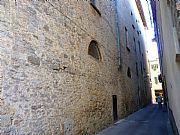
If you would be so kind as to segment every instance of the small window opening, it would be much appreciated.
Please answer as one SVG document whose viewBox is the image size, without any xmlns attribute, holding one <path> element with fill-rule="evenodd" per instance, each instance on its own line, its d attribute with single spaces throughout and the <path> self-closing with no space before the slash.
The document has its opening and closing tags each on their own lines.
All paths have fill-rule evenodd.
<svg viewBox="0 0 180 135">
<path fill-rule="evenodd" d="M 158 79 L 159 78 L 155 77 L 154 76 L 155 84 L 158 84 Z"/>
<path fill-rule="evenodd" d="M 128 66 L 127 75 L 130 79 L 131 77 L 131 71 L 129 67 Z"/>
<path fill-rule="evenodd" d="M 143 66 L 142 62 L 140 62 L 141 68 L 141 73 L 143 76 Z"/>
<path fill-rule="evenodd" d="M 130 51 L 130 49 L 128 41 L 128 31 L 126 27 L 125 28 L 125 40 L 126 48 L 128 51 L 129 53 Z"/>
<path fill-rule="evenodd" d="M 155 64 L 151 65 L 151 67 L 155 72 L 158 68 L 158 64 Z"/>
<path fill-rule="evenodd" d="M 131 14 L 131 17 L 133 15 L 132 10 L 130 14 Z"/>
<path fill-rule="evenodd" d="M 125 26 L 125 31 L 127 31 L 127 28 Z"/>
<path fill-rule="evenodd" d="M 100 61 L 101 60 L 101 56 L 98 46 L 97 42 L 93 40 L 92 42 L 91 40 L 88 50 L 88 54 L 95 58 L 96 59 Z"/>
<path fill-rule="evenodd" d="M 137 31 L 138 37 L 139 35 L 139 31 Z"/>
<path fill-rule="evenodd" d="M 135 27 L 132 23 L 132 27 L 135 31 Z"/>
</svg>

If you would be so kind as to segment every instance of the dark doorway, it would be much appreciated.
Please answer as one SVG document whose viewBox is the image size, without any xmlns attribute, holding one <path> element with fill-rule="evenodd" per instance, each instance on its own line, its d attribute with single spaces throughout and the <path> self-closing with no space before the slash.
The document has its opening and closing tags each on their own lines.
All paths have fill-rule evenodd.
<svg viewBox="0 0 180 135">
<path fill-rule="evenodd" d="M 114 121 L 117 121 L 118 120 L 117 107 L 117 95 L 114 95 L 112 96 L 113 100 L 113 117 Z"/>
</svg>

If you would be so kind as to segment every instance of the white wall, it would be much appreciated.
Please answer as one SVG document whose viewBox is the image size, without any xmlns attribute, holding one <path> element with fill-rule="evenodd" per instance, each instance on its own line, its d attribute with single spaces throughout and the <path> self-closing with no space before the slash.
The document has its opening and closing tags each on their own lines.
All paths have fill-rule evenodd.
<svg viewBox="0 0 180 135">
<path fill-rule="evenodd" d="M 169 103 L 170 108 L 173 112 L 174 117 L 179 131 L 180 132 L 180 90 L 180 63 L 176 62 L 175 59 L 176 49 L 175 44 L 177 41 L 176 35 L 173 35 L 176 33 L 173 31 L 173 27 L 171 11 L 167 4 L 167 2 L 162 0 L 157 2 L 161 13 L 161 18 L 158 18 L 159 24 L 160 26 L 161 24 L 160 20 L 161 21 L 162 19 L 162 34 L 164 43 L 163 46 L 164 50 L 163 64 L 164 74 L 166 78 L 167 88 L 168 93 Z"/>
</svg>

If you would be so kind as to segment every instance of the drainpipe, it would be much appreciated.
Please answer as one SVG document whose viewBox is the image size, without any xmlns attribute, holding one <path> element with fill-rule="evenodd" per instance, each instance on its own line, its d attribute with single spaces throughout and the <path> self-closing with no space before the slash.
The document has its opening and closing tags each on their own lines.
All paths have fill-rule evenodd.
<svg viewBox="0 0 180 135">
<path fill-rule="evenodd" d="M 118 69 L 120 70 L 122 65 L 121 52 L 120 39 L 120 34 L 119 21 L 118 7 L 118 0 L 115 0 L 115 7 L 116 5 L 115 9 L 116 7 L 115 13 L 116 11 L 116 29 L 118 37 L 117 36 L 118 40 L 117 38 L 118 52 L 118 60 L 119 68 Z"/>
</svg>

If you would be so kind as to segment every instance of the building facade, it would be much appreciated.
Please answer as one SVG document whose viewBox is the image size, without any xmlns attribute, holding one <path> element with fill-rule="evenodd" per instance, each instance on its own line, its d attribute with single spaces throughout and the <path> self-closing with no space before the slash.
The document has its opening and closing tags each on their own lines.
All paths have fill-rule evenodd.
<svg viewBox="0 0 180 135">
<path fill-rule="evenodd" d="M 0 130 L 0 134 L 9 134 L 13 135 L 18 134 L 30 134 L 37 135 L 41 134 L 50 135 L 74 135 L 93 134 L 112 124 L 116 121 L 141 108 L 149 103 L 149 86 L 146 77 L 147 71 L 146 58 L 144 44 L 144 27 L 135 2 L 125 0 L 117 1 L 85 1 L 33 0 L 29 1 L 23 0 L 10 1 L 2 0 L 0 2 L 0 122 L 1 126 Z"/>
<path fill-rule="evenodd" d="M 152 99 L 152 103 L 156 103 L 157 102 L 156 99 L 158 95 L 159 95 L 163 97 L 162 83 L 158 81 L 160 80 L 158 79 L 160 74 L 161 74 L 160 72 L 159 59 L 154 59 L 156 60 L 149 60 L 149 66 L 150 74 L 151 82 L 150 80 L 151 84 L 151 89 Z"/>
<path fill-rule="evenodd" d="M 160 76 L 160 80 L 162 80 L 163 87 L 166 98 L 165 99 L 167 102 L 168 107 L 171 121 L 174 131 L 174 133 L 179 135 L 180 131 L 180 108 L 179 104 L 180 100 L 180 90 L 179 92 L 180 84 L 179 82 L 180 78 L 180 63 L 179 59 L 180 53 L 180 47 L 179 49 L 180 43 L 180 22 L 179 18 L 180 12 L 180 1 L 178 0 L 167 0 L 161 1 L 155 0 L 157 1 L 151 1 L 151 3 L 153 11 L 153 15 L 155 27 L 155 32 L 156 40 L 158 44 L 158 48 L 160 63 L 161 71 L 162 75 Z"/>
</svg>

